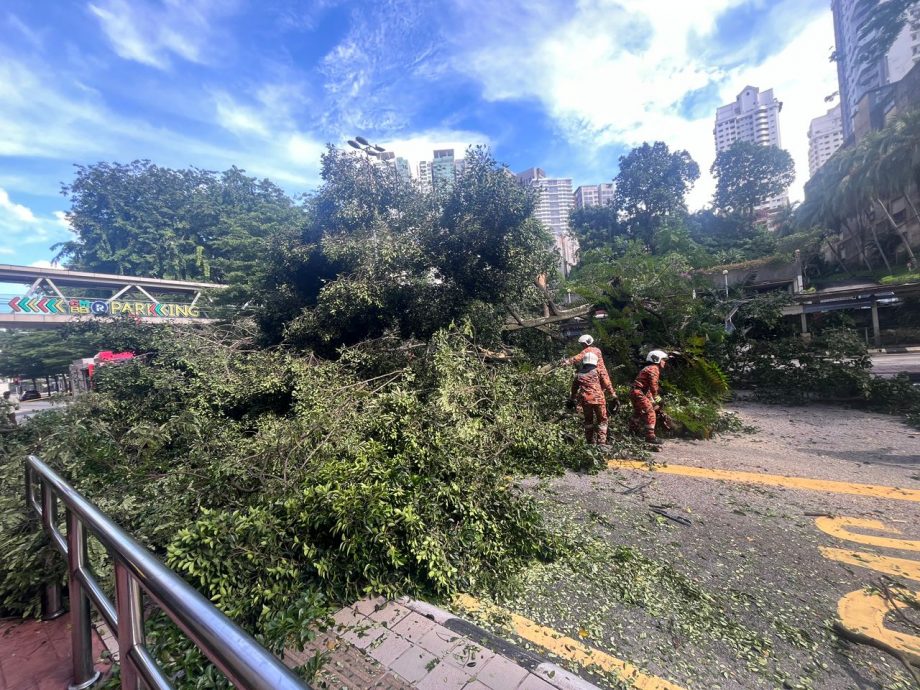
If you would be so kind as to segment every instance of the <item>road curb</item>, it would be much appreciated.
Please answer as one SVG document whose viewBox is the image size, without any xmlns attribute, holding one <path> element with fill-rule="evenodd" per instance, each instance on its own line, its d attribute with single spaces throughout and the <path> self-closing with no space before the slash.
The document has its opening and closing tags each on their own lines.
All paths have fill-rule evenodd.
<svg viewBox="0 0 920 690">
<path fill-rule="evenodd" d="M 494 634 L 490 631 L 453 613 L 435 605 L 404 596 L 398 599 L 397 603 L 453 631 L 476 641 L 484 647 L 509 659 L 532 673 L 539 676 L 547 683 L 560 690 L 601 690 L 597 686 L 588 680 L 565 669 L 542 656 Z"/>
</svg>

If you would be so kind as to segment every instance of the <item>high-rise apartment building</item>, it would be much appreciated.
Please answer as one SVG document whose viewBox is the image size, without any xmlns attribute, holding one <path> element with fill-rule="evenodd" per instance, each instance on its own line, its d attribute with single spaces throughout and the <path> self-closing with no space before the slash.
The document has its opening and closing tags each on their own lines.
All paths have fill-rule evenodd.
<svg viewBox="0 0 920 690">
<path fill-rule="evenodd" d="M 562 271 L 565 276 L 577 262 L 577 244 L 570 233 L 569 216 L 574 204 L 571 178 L 548 178 L 542 168 L 531 168 L 518 174 L 517 178 L 520 183 L 536 188 L 540 193 L 535 215 L 553 235 L 560 257 Z"/>
<path fill-rule="evenodd" d="M 424 189 L 449 189 L 458 177 L 462 175 L 465 169 L 465 159 L 456 159 L 454 149 L 443 149 L 433 151 L 433 161 L 418 161 L 418 180 Z"/>
<path fill-rule="evenodd" d="M 408 160 L 401 157 L 397 157 L 395 152 L 384 152 L 379 155 L 379 160 L 384 164 L 391 167 L 395 172 L 399 180 L 403 181 L 407 181 L 411 180 L 411 168 Z"/>
<path fill-rule="evenodd" d="M 738 141 L 744 141 L 760 145 L 781 147 L 781 139 L 779 121 L 779 115 L 783 104 L 774 96 L 772 88 L 762 92 L 758 87 L 746 86 L 737 96 L 735 102 L 719 107 L 716 112 L 714 135 L 717 152 L 725 151 Z M 789 200 L 786 194 L 771 198 L 757 209 L 769 212 L 787 205 Z"/>
<path fill-rule="evenodd" d="M 762 145 L 770 145 L 781 147 L 779 120 L 779 114 L 782 108 L 782 103 L 774 97 L 772 88 L 762 92 L 757 87 L 747 86 L 737 95 L 736 102 L 717 108 L 714 134 L 717 153 L 726 150 L 737 141 L 746 141 Z"/>
<path fill-rule="evenodd" d="M 814 176 L 817 171 L 840 147 L 844 142 L 841 111 L 840 104 L 828 110 L 826 114 L 812 120 L 808 131 L 809 149 L 809 168 L 810 176 Z"/>
<path fill-rule="evenodd" d="M 885 85 L 900 81 L 920 58 L 920 2 L 915 3 L 909 10 L 909 20 L 885 56 L 879 60 L 871 62 L 863 61 L 861 53 L 865 47 L 877 38 L 873 35 L 862 35 L 865 26 L 871 15 L 872 9 L 858 0 L 832 0 L 836 48 L 835 53 L 838 75 L 844 141 L 857 137 L 858 119 L 868 124 L 869 114 L 865 111 L 873 106 L 872 93 Z"/>
<path fill-rule="evenodd" d="M 583 185 L 578 187 L 575 191 L 575 197 L 574 201 L 576 209 L 581 209 L 592 206 L 605 205 L 612 203 L 615 193 L 615 185 L 612 183 L 601 183 L 597 185 Z"/>
<path fill-rule="evenodd" d="M 432 172 L 432 183 L 436 189 L 446 189 L 453 185 L 457 175 L 456 162 L 453 149 L 443 149 L 433 151 Z"/>
<path fill-rule="evenodd" d="M 432 187 L 432 162 L 423 160 L 418 162 L 418 181 L 424 189 L 430 190 Z"/>
</svg>

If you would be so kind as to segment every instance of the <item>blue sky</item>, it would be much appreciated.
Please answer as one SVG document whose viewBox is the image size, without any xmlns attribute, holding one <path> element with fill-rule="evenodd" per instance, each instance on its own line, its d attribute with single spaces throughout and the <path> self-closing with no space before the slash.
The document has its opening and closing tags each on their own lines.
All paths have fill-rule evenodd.
<svg viewBox="0 0 920 690">
<path fill-rule="evenodd" d="M 706 172 L 714 157 L 711 129 L 716 106 L 729 101 L 747 84 L 774 89 L 784 104 L 781 120 L 783 144 L 793 154 L 800 174 L 791 196 L 798 197 L 807 174 L 808 120 L 828 110 L 823 97 L 836 90 L 835 70 L 828 57 L 833 46 L 832 22 L 827 0 L 379 0 L 370 2 L 263 0 L 5 0 L 0 13 L 0 263 L 30 264 L 51 259 L 50 244 L 69 238 L 60 186 L 72 179 L 73 164 L 148 158 L 160 164 L 221 170 L 235 164 L 296 194 L 316 187 L 321 148 L 361 134 L 416 162 L 435 148 L 485 143 L 515 171 L 537 165 L 553 176 L 573 177 L 575 185 L 610 180 L 617 172 L 617 157 L 643 141 L 661 140 L 690 152 Z M 706 173 L 691 195 L 691 206 L 702 207 L 712 195 L 712 182 Z"/>
</svg>

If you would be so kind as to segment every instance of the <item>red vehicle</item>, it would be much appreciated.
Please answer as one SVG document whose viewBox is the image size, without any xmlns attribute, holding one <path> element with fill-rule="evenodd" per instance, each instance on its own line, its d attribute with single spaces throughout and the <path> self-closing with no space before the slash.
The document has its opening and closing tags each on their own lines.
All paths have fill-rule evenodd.
<svg viewBox="0 0 920 690">
<path fill-rule="evenodd" d="M 126 352 L 101 351 L 93 357 L 79 359 L 73 362 L 70 367 L 70 376 L 74 394 L 76 395 L 93 389 L 93 376 L 97 367 L 122 363 L 135 359 L 134 353 Z"/>
</svg>

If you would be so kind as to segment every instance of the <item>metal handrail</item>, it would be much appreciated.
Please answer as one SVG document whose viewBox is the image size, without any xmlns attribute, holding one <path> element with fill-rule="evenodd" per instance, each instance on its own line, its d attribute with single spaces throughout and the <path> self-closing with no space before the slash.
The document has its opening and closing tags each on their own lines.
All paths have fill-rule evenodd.
<svg viewBox="0 0 920 690">
<path fill-rule="evenodd" d="M 43 526 L 52 542 L 68 561 L 74 681 L 70 690 L 88 688 L 100 680 L 92 659 L 90 603 L 94 605 L 111 630 L 116 631 L 120 657 L 122 689 L 138 690 L 144 684 L 158 690 L 172 687 L 145 645 L 142 594 L 146 594 L 236 687 L 255 690 L 303 690 L 308 687 L 275 657 L 229 619 L 206 598 L 129 535 L 37 457 L 29 456 L 25 464 L 26 505 L 41 516 Z M 116 606 L 104 593 L 88 565 L 86 543 L 88 531 L 107 549 L 115 564 Z M 63 614 L 59 582 L 46 583 L 42 604 L 45 619 Z M 67 530 L 65 537 L 58 528 L 58 499 L 65 505 Z M 40 490 L 40 503 L 35 496 L 36 482 Z"/>
</svg>

